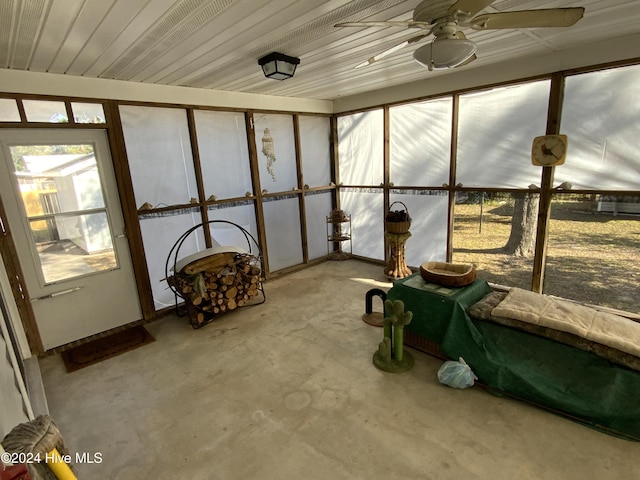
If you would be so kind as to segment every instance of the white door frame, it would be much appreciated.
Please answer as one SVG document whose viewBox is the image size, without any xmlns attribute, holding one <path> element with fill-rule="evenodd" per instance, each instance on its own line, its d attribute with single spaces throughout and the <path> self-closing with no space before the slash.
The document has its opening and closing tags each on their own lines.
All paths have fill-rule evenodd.
<svg viewBox="0 0 640 480">
<path fill-rule="evenodd" d="M 128 241 L 124 234 L 124 223 L 106 131 L 98 129 L 44 129 L 0 129 L 1 161 L 0 170 L 4 179 L 0 179 L 3 203 L 14 241 L 27 290 L 27 297 L 35 316 L 38 332 L 45 350 L 50 349 L 142 319 L 142 315 Z M 93 144 L 97 161 L 104 202 L 111 229 L 112 242 L 118 262 L 117 268 L 59 281 L 45 283 L 35 245 L 29 238 L 30 229 L 13 173 L 13 165 L 8 145 L 25 145 L 70 144 Z"/>
</svg>

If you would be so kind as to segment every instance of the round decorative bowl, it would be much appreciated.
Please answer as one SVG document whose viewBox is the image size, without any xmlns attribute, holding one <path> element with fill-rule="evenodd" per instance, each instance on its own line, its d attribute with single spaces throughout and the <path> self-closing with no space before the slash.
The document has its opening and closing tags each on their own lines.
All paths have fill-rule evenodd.
<svg viewBox="0 0 640 480">
<path fill-rule="evenodd" d="M 477 274 L 475 267 L 469 264 L 456 264 L 445 262 L 425 262 L 420 267 L 420 273 L 422 277 L 426 282 L 439 284 L 439 285 L 451 287 L 460 287 L 468 285 L 472 283 L 476 280 Z"/>
</svg>

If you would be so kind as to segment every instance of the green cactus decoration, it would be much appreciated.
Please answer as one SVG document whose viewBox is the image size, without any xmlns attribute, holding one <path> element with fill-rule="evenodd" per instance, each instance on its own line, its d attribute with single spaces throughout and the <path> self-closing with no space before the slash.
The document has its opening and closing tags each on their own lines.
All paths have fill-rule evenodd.
<svg viewBox="0 0 640 480">
<path fill-rule="evenodd" d="M 404 351 L 403 346 L 404 326 L 410 323 L 413 315 L 412 312 L 404 312 L 404 303 L 400 300 L 393 301 L 385 300 L 385 311 L 390 315 L 384 318 L 384 337 L 373 357 L 373 362 L 376 367 L 385 371 L 394 372 L 400 372 L 408 370 L 413 367 L 414 361 L 413 356 L 408 352 Z"/>
<path fill-rule="evenodd" d="M 390 362 L 392 357 L 391 338 L 385 337 L 382 342 L 380 342 L 377 352 L 380 356 L 385 362 Z"/>
</svg>

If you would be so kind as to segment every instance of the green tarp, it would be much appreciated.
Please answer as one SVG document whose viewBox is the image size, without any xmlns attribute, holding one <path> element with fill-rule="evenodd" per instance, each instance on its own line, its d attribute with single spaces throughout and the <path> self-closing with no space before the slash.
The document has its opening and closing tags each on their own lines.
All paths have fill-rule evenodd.
<svg viewBox="0 0 640 480">
<path fill-rule="evenodd" d="M 612 363 L 597 355 L 521 331 L 484 321 L 472 319 L 466 313 L 467 308 L 492 290 L 484 280 L 478 280 L 469 286 L 457 289 L 439 289 L 434 285 L 427 285 L 417 273 L 394 283 L 394 287 L 386 294 L 389 300 L 402 300 L 405 304 L 405 311 L 413 311 L 413 320 L 405 329 L 439 343 L 444 353 L 454 360 L 462 356 L 478 377 L 482 384 L 497 393 L 504 393 L 562 413 L 586 424 L 631 439 L 640 440 L 640 373 Z"/>
</svg>

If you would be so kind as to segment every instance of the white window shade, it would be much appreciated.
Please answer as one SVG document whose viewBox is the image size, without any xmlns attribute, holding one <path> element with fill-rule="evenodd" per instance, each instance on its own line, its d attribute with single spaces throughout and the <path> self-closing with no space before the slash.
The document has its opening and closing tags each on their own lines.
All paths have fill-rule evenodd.
<svg viewBox="0 0 640 480">
<path fill-rule="evenodd" d="M 141 217 L 140 223 L 145 253 L 155 306 L 157 310 L 175 305 L 175 295 L 167 286 L 165 281 L 166 275 L 165 267 L 170 250 L 181 235 L 188 230 L 201 222 L 199 214 L 193 213 L 156 217 Z M 206 247 L 201 229 L 192 233 L 180 247 L 177 260 L 205 249 Z M 174 260 L 172 255 L 170 262 Z M 170 263 L 169 268 L 174 264 Z"/>
<path fill-rule="evenodd" d="M 228 198 L 244 197 L 247 191 L 253 193 L 251 178 L 245 121 L 244 114 L 233 112 L 195 111 L 195 118 L 199 152 L 206 199 L 214 195 L 218 200 Z"/>
<path fill-rule="evenodd" d="M 340 190 L 341 209 L 352 215 L 352 246 L 354 255 L 380 260 L 384 260 L 384 214 L 382 189 L 367 189 L 345 188 Z"/>
<path fill-rule="evenodd" d="M 263 203 L 263 207 L 267 242 L 269 269 L 272 272 L 302 263 L 303 259 L 300 223 L 299 203 L 297 198 L 271 199 Z"/>
<path fill-rule="evenodd" d="M 299 116 L 301 152 L 304 183 L 311 187 L 326 186 L 330 184 L 331 179 L 330 132 L 330 119 L 325 117 Z"/>
<path fill-rule="evenodd" d="M 338 144 L 339 166 L 339 182 L 344 185 L 377 186 L 383 182 L 383 168 L 384 136 L 383 113 L 382 109 L 345 116 L 338 118 Z"/>
<path fill-rule="evenodd" d="M 120 106 L 120 111 L 137 208 L 146 202 L 154 206 L 189 204 L 191 198 L 198 198 L 186 111 L 182 109 L 130 106 Z"/>
<path fill-rule="evenodd" d="M 394 193 L 390 193 L 390 204 L 399 201 L 406 205 L 412 220 L 410 228 L 411 236 L 406 242 L 405 251 L 405 258 L 408 266 L 416 268 L 426 261 L 446 261 L 447 245 L 448 201 L 448 196 L 446 192 L 438 191 L 421 191 L 413 190 Z M 397 203 L 391 208 L 395 210 L 401 208 Z"/>
<path fill-rule="evenodd" d="M 440 186 L 449 181 L 449 175 L 452 121 L 452 97 L 432 101 L 411 104 L 390 108 L 390 181 L 396 186 Z"/>
<path fill-rule="evenodd" d="M 328 254 L 327 232 L 326 217 L 332 209 L 332 202 L 331 193 L 327 192 L 305 194 L 305 210 L 306 216 L 307 238 L 308 255 L 310 260 L 322 257 Z"/>
<path fill-rule="evenodd" d="M 255 210 L 252 202 L 244 204 L 221 204 L 209 207 L 208 212 L 209 221 L 215 221 L 210 223 L 209 227 L 213 244 L 223 246 L 238 246 L 256 255 L 259 245 L 253 242 L 251 238 L 247 239 L 242 231 L 236 225 L 246 230 L 253 238 L 257 242 L 259 242 L 255 217 Z"/>
<path fill-rule="evenodd" d="M 533 138 L 546 133 L 547 108 L 551 81 L 545 80 L 463 95 L 460 98 L 459 125 L 457 159 L 456 184 L 461 183 L 466 187 L 515 188 L 528 188 L 530 184 L 540 185 L 541 169 L 531 164 L 531 147 Z"/>
<path fill-rule="evenodd" d="M 568 135 L 568 146 L 565 164 L 555 168 L 555 185 L 569 181 L 575 189 L 632 190 L 640 190 L 640 150 L 637 145 L 640 134 L 640 115 L 638 111 L 640 100 L 640 66 L 636 66 L 600 71 L 573 76 L 566 79 L 561 128 L 561 133 Z"/>
</svg>

